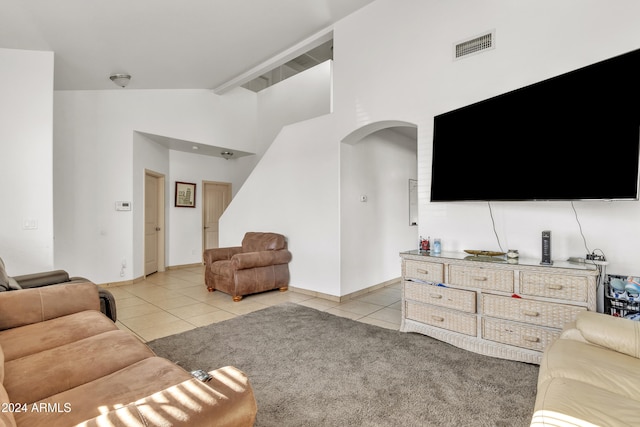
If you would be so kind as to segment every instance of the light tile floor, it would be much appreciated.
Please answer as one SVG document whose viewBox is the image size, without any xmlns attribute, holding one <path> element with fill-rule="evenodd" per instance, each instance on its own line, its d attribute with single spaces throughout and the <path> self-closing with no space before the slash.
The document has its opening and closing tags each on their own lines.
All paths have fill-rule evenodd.
<svg viewBox="0 0 640 427">
<path fill-rule="evenodd" d="M 272 291 L 246 296 L 239 302 L 233 302 L 231 296 L 218 291 L 208 292 L 204 283 L 204 267 L 199 266 L 172 270 L 151 275 L 139 283 L 108 288 L 116 300 L 118 327 L 132 332 L 144 341 L 148 341 L 225 320 L 285 302 L 292 302 L 351 319 L 395 330 L 399 330 L 401 317 L 401 290 L 399 282 L 340 303 L 290 290 L 285 292 Z"/>
</svg>

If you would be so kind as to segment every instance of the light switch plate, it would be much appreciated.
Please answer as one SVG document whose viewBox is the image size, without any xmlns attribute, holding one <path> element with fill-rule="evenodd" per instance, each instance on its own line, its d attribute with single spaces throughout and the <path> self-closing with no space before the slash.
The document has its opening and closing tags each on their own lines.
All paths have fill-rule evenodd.
<svg viewBox="0 0 640 427">
<path fill-rule="evenodd" d="M 23 227 L 21 227 L 25 230 L 33 230 L 38 229 L 38 221 L 35 219 L 25 219 L 23 222 Z"/>
</svg>

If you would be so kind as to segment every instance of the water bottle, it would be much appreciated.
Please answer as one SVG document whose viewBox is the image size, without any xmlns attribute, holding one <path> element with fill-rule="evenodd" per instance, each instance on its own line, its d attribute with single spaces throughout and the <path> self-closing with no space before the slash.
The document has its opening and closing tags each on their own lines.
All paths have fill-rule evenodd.
<svg viewBox="0 0 640 427">
<path fill-rule="evenodd" d="M 432 252 L 435 254 L 440 254 L 441 252 L 441 239 L 439 238 L 434 238 L 433 243 L 433 247 Z"/>
</svg>

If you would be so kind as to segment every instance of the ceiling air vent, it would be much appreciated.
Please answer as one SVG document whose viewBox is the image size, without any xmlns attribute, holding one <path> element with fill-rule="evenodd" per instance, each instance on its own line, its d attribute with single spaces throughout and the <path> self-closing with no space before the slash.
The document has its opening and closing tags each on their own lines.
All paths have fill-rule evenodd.
<svg viewBox="0 0 640 427">
<path fill-rule="evenodd" d="M 458 59 L 487 50 L 495 48 L 495 31 L 490 31 L 490 32 L 460 42 L 454 45 L 454 59 Z"/>
</svg>

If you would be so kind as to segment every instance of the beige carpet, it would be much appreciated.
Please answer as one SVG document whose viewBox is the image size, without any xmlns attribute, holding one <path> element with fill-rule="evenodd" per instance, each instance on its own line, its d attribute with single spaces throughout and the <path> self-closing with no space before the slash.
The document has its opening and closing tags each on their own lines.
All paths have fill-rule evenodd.
<svg viewBox="0 0 640 427">
<path fill-rule="evenodd" d="M 465 351 L 426 336 L 389 330 L 339 317 L 288 302 L 229 320 L 150 342 L 150 346 L 160 355 L 176 362 L 188 370 L 200 369 L 211 370 L 227 365 L 235 366 L 247 373 L 254 389 L 258 406 L 257 426 L 526 426 L 530 423 L 535 396 L 538 366 L 493 358 Z"/>
</svg>

